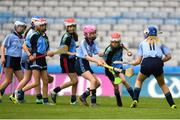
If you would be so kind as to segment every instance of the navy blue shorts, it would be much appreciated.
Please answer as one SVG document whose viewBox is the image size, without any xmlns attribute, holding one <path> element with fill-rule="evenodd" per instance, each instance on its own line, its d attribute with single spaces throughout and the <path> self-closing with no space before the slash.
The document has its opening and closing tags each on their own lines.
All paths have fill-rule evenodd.
<svg viewBox="0 0 180 120">
<path fill-rule="evenodd" d="M 146 58 L 144 58 L 141 64 L 140 72 L 146 76 L 149 77 L 150 75 L 154 75 L 156 77 L 161 75 L 162 73 L 163 75 L 163 68 L 164 64 L 161 58 L 157 58 L 156 56 L 156 58 L 150 57 Z"/>
<path fill-rule="evenodd" d="M 44 57 L 40 58 L 35 60 L 36 61 L 30 62 L 30 66 L 31 70 L 39 70 L 40 71 L 47 70 L 47 65 L 46 58 Z"/>
<path fill-rule="evenodd" d="M 21 66 L 20 61 L 21 63 L 21 57 L 14 57 L 6 55 L 5 56 L 5 63 L 4 67 L 9 68 L 11 68 L 15 71 L 21 70 Z"/>
<path fill-rule="evenodd" d="M 61 57 L 60 60 L 60 64 L 62 71 L 62 73 L 75 73 L 75 64 L 76 58 L 74 57 L 75 58 Z"/>
<path fill-rule="evenodd" d="M 77 58 L 75 64 L 75 69 L 77 74 L 80 75 L 87 71 L 89 71 L 93 74 L 94 73 L 91 68 L 89 63 L 90 62 L 85 59 L 79 58 Z"/>
<path fill-rule="evenodd" d="M 110 69 L 105 68 L 105 74 L 109 79 L 110 81 L 114 82 L 114 78 L 115 79 L 113 74 L 108 70 Z M 119 76 L 119 72 L 115 72 L 116 76 Z M 123 69 L 123 67 L 118 68 L 121 69 Z M 124 70 L 122 72 L 124 75 Z"/>
</svg>

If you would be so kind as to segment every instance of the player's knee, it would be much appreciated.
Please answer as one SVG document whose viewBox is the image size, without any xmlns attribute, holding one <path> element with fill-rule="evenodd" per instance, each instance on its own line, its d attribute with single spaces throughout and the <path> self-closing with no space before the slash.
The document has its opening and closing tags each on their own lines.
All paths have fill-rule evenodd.
<svg viewBox="0 0 180 120">
<path fill-rule="evenodd" d="M 119 86 L 118 85 L 114 85 L 114 91 L 117 90 L 119 91 Z"/>
<path fill-rule="evenodd" d="M 99 81 L 96 81 L 96 84 L 97 88 L 101 85 Z"/>
<path fill-rule="evenodd" d="M 78 84 L 78 80 L 74 80 L 76 81 L 72 81 L 72 85 L 77 85 Z"/>
<path fill-rule="evenodd" d="M 119 89 L 118 88 L 114 88 L 114 94 L 118 94 L 119 93 Z"/>
<path fill-rule="evenodd" d="M 90 90 L 92 94 L 92 96 L 96 96 L 96 89 L 92 89 L 94 90 Z"/>
</svg>

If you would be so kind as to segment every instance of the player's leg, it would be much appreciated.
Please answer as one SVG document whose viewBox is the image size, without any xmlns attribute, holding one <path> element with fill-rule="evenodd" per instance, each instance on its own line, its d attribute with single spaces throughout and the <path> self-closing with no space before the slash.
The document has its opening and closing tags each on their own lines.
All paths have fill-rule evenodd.
<svg viewBox="0 0 180 120">
<path fill-rule="evenodd" d="M 32 73 L 34 80 L 32 83 L 28 84 L 24 87 L 23 87 L 22 91 L 24 92 L 33 88 L 39 85 L 40 84 L 40 80 L 41 76 L 39 75 L 41 75 L 40 70 L 36 69 L 34 69 L 33 68 Z"/>
<path fill-rule="evenodd" d="M 132 108 L 137 107 L 137 103 L 139 100 L 139 95 L 141 90 L 142 84 L 142 83 L 147 77 L 143 74 L 140 72 L 139 71 L 135 84 L 134 93 L 133 97 L 133 101 L 130 107 Z"/>
<path fill-rule="evenodd" d="M 114 93 L 116 98 L 117 106 L 122 107 L 123 106 L 120 93 L 119 90 L 119 86 L 117 84 L 113 84 L 113 82 L 112 82 L 114 89 Z"/>
<path fill-rule="evenodd" d="M 171 108 L 176 108 L 176 106 L 173 99 L 170 91 L 168 87 L 165 83 L 164 79 L 164 75 L 162 74 L 160 75 L 156 77 L 155 77 L 157 81 L 165 96 L 167 101 Z"/>
<path fill-rule="evenodd" d="M 133 95 L 134 95 L 133 89 L 129 84 L 126 79 L 123 73 L 119 73 L 119 77 L 121 78 L 123 84 L 126 88 L 128 92 L 132 99 L 133 99 Z"/>
<path fill-rule="evenodd" d="M 41 91 L 41 84 L 39 84 L 36 88 L 35 86 L 36 98 L 36 103 L 38 104 L 42 104 L 43 102 Z"/>
<path fill-rule="evenodd" d="M 98 79 L 95 77 L 93 75 L 90 71 L 87 71 L 82 74 L 80 75 L 83 77 L 88 80 L 89 80 L 90 84 L 90 90 L 91 100 L 91 104 L 92 106 L 96 105 L 96 90 L 97 86 L 100 86 L 95 84 L 99 84 Z M 85 99 L 87 98 L 82 98 Z"/>
<path fill-rule="evenodd" d="M 15 98 L 19 101 L 23 100 L 24 98 L 24 94 L 23 96 L 24 92 L 22 90 L 23 87 L 31 80 L 32 72 L 31 70 L 24 70 L 24 76 L 22 80 L 21 80 L 16 88 L 15 93 Z"/>
<path fill-rule="evenodd" d="M 10 94 L 9 98 L 12 102 L 16 104 L 17 103 L 19 102 L 17 101 L 22 102 L 24 101 L 24 95 L 22 91 L 22 93 L 18 91 L 14 90 L 16 91 L 11 95 Z M 21 69 L 20 67 L 17 71 L 16 69 L 14 73 L 19 82 L 20 83 L 23 79 L 23 73 Z M 19 98 L 18 100 L 18 95 L 19 97 Z M 17 94 L 21 94 L 19 95 Z M 20 69 L 20 70 L 19 71 L 19 69 Z"/>
<path fill-rule="evenodd" d="M 42 88 L 43 94 L 43 104 L 49 104 L 48 95 L 48 75 L 47 70 L 42 70 L 41 73 L 41 75 L 43 83 L 43 88 L 42 86 L 43 90 Z"/>
<path fill-rule="evenodd" d="M 16 88 L 15 93 L 15 98 L 11 98 L 14 99 L 17 101 L 22 101 L 20 100 L 24 101 L 24 91 L 23 93 L 22 88 L 31 80 L 32 72 L 32 71 L 30 67 L 30 63 L 26 61 L 27 62 L 22 62 L 21 65 L 24 69 L 24 74 L 23 78 L 19 83 Z"/>
<path fill-rule="evenodd" d="M 72 77 L 69 76 L 71 80 L 73 81 L 72 90 L 71 99 L 71 103 L 69 104 L 76 104 L 76 97 L 77 89 L 78 81 L 78 77 L 76 73 L 74 73 L 75 75 L 70 76 Z M 73 79 L 74 80 L 72 80 L 72 79 Z"/>
<path fill-rule="evenodd" d="M 0 102 L 2 102 L 2 95 L 3 97 L 4 92 L 7 87 L 12 81 L 13 73 L 13 69 L 11 68 L 4 68 L 5 73 L 5 77 L 4 81 L 0 84 Z"/>
<path fill-rule="evenodd" d="M 74 99 L 70 101 L 73 102 L 77 101 L 76 100 L 76 92 L 78 80 L 78 77 L 76 73 L 68 73 L 69 78 L 70 76 L 70 81 L 66 82 L 65 82 L 61 85 L 55 88 L 51 91 L 51 97 L 54 103 L 56 103 L 56 101 L 57 93 L 61 91 L 62 89 L 72 86 L 73 87 L 72 90 L 73 88 L 72 94 L 72 98 L 70 99 Z"/>
</svg>

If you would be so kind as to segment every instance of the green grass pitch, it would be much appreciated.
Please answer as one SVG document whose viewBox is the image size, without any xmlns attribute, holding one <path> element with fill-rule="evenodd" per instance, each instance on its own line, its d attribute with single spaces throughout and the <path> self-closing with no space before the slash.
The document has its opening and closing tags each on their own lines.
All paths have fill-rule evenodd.
<svg viewBox="0 0 180 120">
<path fill-rule="evenodd" d="M 131 99 L 128 97 L 123 97 L 122 99 L 123 103 L 123 107 L 117 107 L 116 104 L 115 97 L 97 97 L 97 102 L 99 105 L 95 107 L 88 107 L 84 106 L 79 103 L 76 105 L 69 105 L 70 97 L 66 96 L 66 97 L 59 96 L 57 102 L 57 104 L 53 106 L 45 105 L 41 105 L 35 104 L 35 97 L 33 96 L 26 96 L 26 103 L 22 104 L 14 104 L 9 100 L 8 96 L 4 96 L 3 99 L 3 103 L 0 103 L 0 119 L 6 118 L 23 119 L 29 118 L 30 119 L 36 118 L 39 119 L 54 119 L 52 118 L 61 119 L 73 119 L 73 118 L 77 119 L 81 118 L 82 119 L 95 119 L 93 118 L 100 119 L 147 119 L 145 118 L 152 119 L 180 119 L 180 99 L 175 99 L 176 104 L 178 108 L 176 109 L 171 109 L 167 103 L 165 99 L 151 98 L 140 98 L 140 103 L 139 103 L 137 108 L 129 108 L 129 107 L 131 103 Z"/>
</svg>

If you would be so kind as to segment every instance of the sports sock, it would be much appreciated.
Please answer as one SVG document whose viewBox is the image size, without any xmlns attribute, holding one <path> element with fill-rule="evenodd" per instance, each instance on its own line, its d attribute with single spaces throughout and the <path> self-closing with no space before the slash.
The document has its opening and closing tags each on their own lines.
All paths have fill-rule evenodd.
<svg viewBox="0 0 180 120">
<path fill-rule="evenodd" d="M 5 89 L 1 89 L 0 92 L 2 97 L 4 95 Z"/>
<path fill-rule="evenodd" d="M 43 98 L 43 103 L 48 103 L 48 101 L 49 103 L 48 98 Z"/>
<path fill-rule="evenodd" d="M 71 95 L 71 103 L 74 103 L 76 100 L 76 95 Z"/>
<path fill-rule="evenodd" d="M 36 97 L 38 99 L 42 99 L 42 94 L 37 94 Z"/>
<path fill-rule="evenodd" d="M 120 94 L 118 89 L 115 89 L 114 93 L 116 97 L 116 101 L 118 106 L 122 106 L 122 103 Z"/>
<path fill-rule="evenodd" d="M 139 96 L 141 89 L 142 88 L 136 88 L 138 87 L 134 88 L 134 93 L 133 100 L 137 100 L 138 101 L 139 100 Z"/>
<path fill-rule="evenodd" d="M 61 91 L 61 88 L 60 87 L 56 87 L 56 88 L 52 90 L 56 93 L 57 93 Z"/>
<path fill-rule="evenodd" d="M 132 99 L 133 99 L 134 93 L 132 87 L 131 87 L 127 89 L 128 92 Z"/>
<path fill-rule="evenodd" d="M 96 89 L 90 90 L 92 93 L 91 99 L 91 103 L 95 104 L 96 102 Z"/>
<path fill-rule="evenodd" d="M 90 94 L 90 89 L 88 88 L 82 95 L 82 96 L 85 100 Z"/>
<path fill-rule="evenodd" d="M 175 104 L 173 100 L 172 96 L 170 92 L 169 92 L 165 94 L 166 99 L 170 106 L 174 105 Z"/>
</svg>

